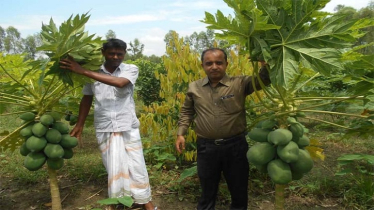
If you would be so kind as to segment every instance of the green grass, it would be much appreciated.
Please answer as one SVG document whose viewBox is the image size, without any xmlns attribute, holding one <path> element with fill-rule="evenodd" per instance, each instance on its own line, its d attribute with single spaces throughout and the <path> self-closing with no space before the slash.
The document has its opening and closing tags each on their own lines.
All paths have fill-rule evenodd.
<svg viewBox="0 0 374 210">
<path fill-rule="evenodd" d="M 23 166 L 24 157 L 17 152 L 19 151 L 13 152 L 9 151 L 5 151 L 0 154 L 0 161 L 2 166 L 0 170 L 1 177 L 12 177 L 12 179 L 20 183 L 21 184 L 28 184 L 37 183 L 41 181 L 42 180 L 46 180 L 48 176 L 47 172 L 44 170 L 39 170 L 32 172 L 29 171 L 25 168 Z"/>
</svg>

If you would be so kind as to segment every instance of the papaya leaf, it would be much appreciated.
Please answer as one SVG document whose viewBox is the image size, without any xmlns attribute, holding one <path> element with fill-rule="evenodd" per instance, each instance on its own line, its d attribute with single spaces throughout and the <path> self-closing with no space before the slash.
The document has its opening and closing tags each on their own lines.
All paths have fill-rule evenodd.
<svg viewBox="0 0 374 210">
<path fill-rule="evenodd" d="M 293 0 L 277 1 L 255 1 L 225 0 L 229 7 L 233 8 L 235 17 L 224 17 L 219 10 L 215 16 L 206 12 L 206 17 L 202 22 L 208 24 L 208 28 L 221 31 L 223 33 L 217 33 L 218 37 L 227 39 L 247 47 L 250 55 L 253 50 L 262 52 L 262 58 L 271 66 L 270 73 L 273 86 L 279 86 L 286 90 L 293 86 L 291 82 L 300 71 L 299 64 L 323 75 L 328 75 L 333 71 L 345 69 L 341 58 L 343 50 L 349 48 L 362 33 L 358 30 L 367 26 L 362 22 L 369 23 L 366 21 L 358 20 L 342 21 L 345 17 L 341 15 L 332 15 L 320 11 L 330 0 L 300 1 Z"/>
<path fill-rule="evenodd" d="M 306 149 L 309 153 L 313 159 L 323 160 L 325 159 L 325 155 L 323 153 L 323 148 L 321 147 L 321 143 L 316 139 L 315 138 L 311 138 L 310 141 L 310 145 L 306 147 Z"/>
<path fill-rule="evenodd" d="M 346 174 L 351 174 L 353 171 L 354 170 L 347 168 L 349 169 L 345 169 L 335 173 L 335 175 L 339 176 L 348 175 Z"/>
<path fill-rule="evenodd" d="M 106 205 L 119 204 L 118 198 L 109 198 L 105 199 L 97 201 L 97 203 L 104 205 Z"/>
<path fill-rule="evenodd" d="M 178 178 L 178 182 L 180 182 L 189 177 L 193 176 L 197 174 L 197 166 L 193 166 L 193 167 L 186 169 L 182 172 L 179 179 Z"/>
<path fill-rule="evenodd" d="M 128 196 L 126 196 L 124 197 L 118 198 L 119 203 L 120 203 L 128 207 L 131 207 L 134 202 L 132 198 Z"/>
<path fill-rule="evenodd" d="M 23 128 L 27 126 L 33 122 L 31 121 L 23 124 L 17 128 L 0 140 L 0 148 L 6 150 L 14 151 L 15 150 L 20 146 L 21 146 L 24 141 L 24 138 L 19 135 L 19 131 Z"/>
<path fill-rule="evenodd" d="M 363 160 L 367 161 L 371 164 L 374 164 L 374 157 L 373 155 L 361 154 L 349 154 L 341 156 L 336 160 L 341 161 L 350 161 Z"/>
<path fill-rule="evenodd" d="M 88 21 L 90 16 L 87 13 L 74 16 L 72 15 L 57 28 L 52 18 L 48 25 L 43 25 L 41 34 L 43 45 L 37 48 L 36 50 L 45 51 L 53 65 L 47 72 L 46 75 L 53 74 L 57 75 L 59 79 L 70 86 L 74 86 L 74 82 L 77 82 L 77 85 L 81 85 L 86 83 L 90 80 L 85 79 L 82 77 L 78 77 L 66 71 L 59 68 L 59 60 L 69 55 L 74 58 L 78 62 L 85 62 L 84 67 L 90 70 L 98 70 L 102 64 L 101 55 L 101 47 L 104 42 L 99 36 L 95 38 L 95 34 L 89 34 L 85 29 L 85 25 Z M 34 71 L 30 71 L 26 73 L 31 73 Z"/>
</svg>

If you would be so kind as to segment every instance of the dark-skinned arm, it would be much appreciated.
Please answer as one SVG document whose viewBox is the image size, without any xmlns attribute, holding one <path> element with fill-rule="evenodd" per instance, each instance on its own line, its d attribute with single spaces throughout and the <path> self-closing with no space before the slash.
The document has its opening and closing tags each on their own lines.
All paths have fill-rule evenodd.
<svg viewBox="0 0 374 210">
<path fill-rule="evenodd" d="M 264 85 L 267 86 L 271 84 L 271 82 L 269 74 L 267 67 L 269 66 L 265 65 L 262 65 L 258 75 Z M 249 83 L 247 83 L 246 88 L 246 93 L 249 94 L 253 93 L 254 91 L 253 85 L 252 83 L 252 79 L 253 78 L 249 77 Z M 261 90 L 262 88 L 259 81 L 258 76 L 257 76 L 254 78 L 256 90 Z"/>
<path fill-rule="evenodd" d="M 188 128 L 193 120 L 193 118 L 195 114 L 194 103 L 193 99 L 192 94 L 188 93 L 190 92 L 188 89 L 184 103 L 181 109 L 179 117 L 178 124 L 177 138 L 175 142 L 175 147 L 178 153 L 181 154 L 185 148 L 185 138 L 184 136 L 187 132 Z"/>
<path fill-rule="evenodd" d="M 79 112 L 78 119 L 76 124 L 70 133 L 71 136 L 74 136 L 78 138 L 79 139 L 81 139 L 81 135 L 83 131 L 84 126 L 86 119 L 87 115 L 88 116 L 90 109 L 92 105 L 93 99 L 93 95 L 84 95 L 81 100 L 79 108 Z"/>
<path fill-rule="evenodd" d="M 85 69 L 80 65 L 72 58 L 67 58 L 69 59 L 62 59 L 60 62 L 61 65 L 60 68 L 70 70 L 76 73 L 90 78 L 95 80 L 106 84 L 112 86 L 119 88 L 121 88 L 129 84 L 130 82 L 128 79 L 120 77 L 116 77 L 108 75 L 103 74 Z"/>
</svg>

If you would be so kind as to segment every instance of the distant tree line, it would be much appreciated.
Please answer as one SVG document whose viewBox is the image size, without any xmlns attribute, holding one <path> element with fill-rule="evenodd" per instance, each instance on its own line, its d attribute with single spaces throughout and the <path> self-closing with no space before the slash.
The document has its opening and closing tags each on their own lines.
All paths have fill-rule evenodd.
<svg viewBox="0 0 374 210">
<path fill-rule="evenodd" d="M 29 35 L 25 38 L 21 38 L 21 33 L 15 27 L 11 26 L 5 28 L 0 25 L 0 52 L 7 54 L 25 54 L 25 59 L 38 59 L 43 54 L 38 54 L 36 48 L 42 44 L 39 33 Z M 190 35 L 184 37 L 184 42 L 189 45 L 191 50 L 201 53 L 204 49 L 216 46 L 228 50 L 232 49 L 236 46 L 230 46 L 226 40 L 219 40 L 215 38 L 213 30 L 207 29 L 206 31 L 194 32 Z M 369 18 L 374 19 L 374 1 L 371 0 L 367 6 L 359 10 L 357 10 L 352 7 L 341 5 L 337 5 L 334 10 L 336 15 L 346 15 L 346 20 L 354 19 Z M 162 59 L 157 55 L 146 56 L 143 54 L 145 45 L 137 38 L 132 41 L 128 42 L 128 51 L 126 59 L 129 60 L 145 59 L 150 61 L 160 63 Z M 374 27 L 372 26 L 363 29 L 366 31 L 366 35 L 360 38 L 357 45 L 368 44 L 366 48 L 361 49 L 361 53 L 366 54 L 372 54 L 374 51 L 374 47 L 372 43 L 374 39 Z M 168 47 L 169 45 L 173 34 L 178 32 L 171 30 L 164 36 L 164 41 Z M 116 38 L 116 33 L 112 30 L 108 30 L 105 36 L 106 39 L 112 38 Z"/>
<path fill-rule="evenodd" d="M 352 7 L 341 5 L 337 5 L 334 9 L 336 15 L 346 15 L 345 19 L 347 20 L 368 18 L 373 20 L 374 18 L 374 1 L 370 1 L 367 7 L 365 7 L 357 11 L 357 10 Z M 373 43 L 374 41 L 374 26 L 370 26 L 364 29 L 363 29 L 366 33 L 364 36 L 359 39 L 356 45 L 369 45 L 364 48 L 360 49 L 360 53 L 365 54 L 373 54 L 374 52 L 374 47 Z"/>
</svg>

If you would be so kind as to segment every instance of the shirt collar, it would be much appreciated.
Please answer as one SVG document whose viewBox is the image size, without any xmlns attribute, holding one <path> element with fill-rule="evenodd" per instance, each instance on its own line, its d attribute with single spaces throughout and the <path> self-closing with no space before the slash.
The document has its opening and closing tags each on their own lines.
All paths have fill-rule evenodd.
<svg viewBox="0 0 374 210">
<path fill-rule="evenodd" d="M 226 86 L 230 86 L 229 83 L 230 78 L 226 73 L 223 78 L 219 81 L 219 83 Z M 209 80 L 208 77 L 206 77 L 203 79 L 202 86 L 208 85 L 206 84 L 209 84 Z"/>
<path fill-rule="evenodd" d="M 106 74 L 112 74 L 118 70 L 120 71 L 124 69 L 124 63 L 121 63 L 113 73 L 111 73 L 108 71 L 106 69 L 103 63 L 102 66 L 101 64 L 100 71 L 101 71 L 105 73 Z"/>
</svg>

